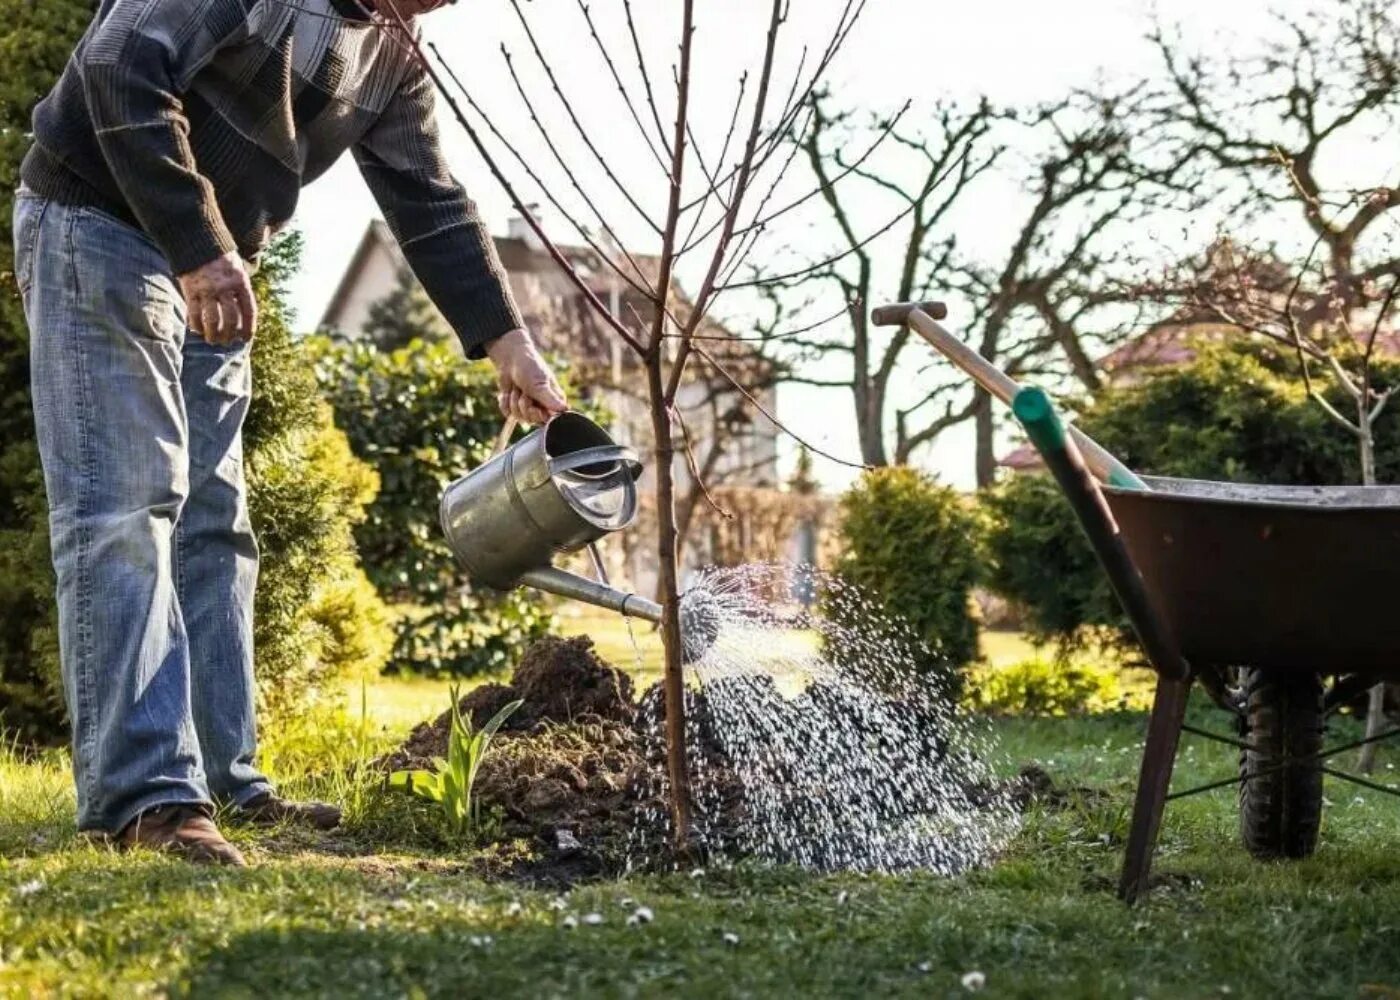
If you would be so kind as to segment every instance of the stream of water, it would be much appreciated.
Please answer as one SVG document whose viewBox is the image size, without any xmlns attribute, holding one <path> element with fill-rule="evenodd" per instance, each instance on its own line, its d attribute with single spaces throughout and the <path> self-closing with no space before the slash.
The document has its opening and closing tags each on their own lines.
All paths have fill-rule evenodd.
<svg viewBox="0 0 1400 1000">
<path fill-rule="evenodd" d="M 1016 815 L 991 773 L 992 746 L 983 728 L 958 711 L 949 692 L 947 668 L 914 639 L 908 627 L 883 615 L 856 591 L 811 568 L 763 565 L 706 571 L 685 594 L 685 616 L 693 622 L 708 619 L 716 640 L 687 669 L 689 754 L 699 833 L 706 847 L 721 857 L 749 857 L 822 871 L 845 870 L 893 872 L 919 869 L 954 875 L 982 862 L 1002 848 L 1016 827 Z M 659 754 L 662 728 L 659 698 L 645 706 Z"/>
</svg>

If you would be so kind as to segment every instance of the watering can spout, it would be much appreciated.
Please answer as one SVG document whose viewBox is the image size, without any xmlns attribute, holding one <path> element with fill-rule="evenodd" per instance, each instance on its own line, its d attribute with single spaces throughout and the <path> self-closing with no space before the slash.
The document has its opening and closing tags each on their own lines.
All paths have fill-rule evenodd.
<svg viewBox="0 0 1400 1000">
<path fill-rule="evenodd" d="M 634 594 L 623 591 L 552 566 L 527 571 L 520 579 L 521 584 L 572 600 L 576 600 L 609 610 L 659 624 L 662 614 L 661 605 Z"/>
</svg>

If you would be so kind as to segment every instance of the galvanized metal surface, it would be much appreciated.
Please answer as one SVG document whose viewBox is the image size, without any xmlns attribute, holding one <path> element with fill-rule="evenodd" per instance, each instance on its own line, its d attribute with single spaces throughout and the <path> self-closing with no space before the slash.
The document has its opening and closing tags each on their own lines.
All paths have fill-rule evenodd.
<svg viewBox="0 0 1400 1000">
<path fill-rule="evenodd" d="M 577 551 L 634 522 L 637 509 L 636 480 L 642 470 L 634 450 L 617 444 L 602 428 L 578 413 L 560 414 L 446 489 L 440 505 L 441 523 L 447 542 L 473 581 L 504 591 L 525 584 L 562 596 L 655 621 L 660 618 L 660 605 L 551 566 L 556 555 Z"/>
<path fill-rule="evenodd" d="M 660 623 L 663 606 L 637 595 L 618 590 L 598 581 L 593 581 L 554 567 L 548 567 L 527 572 L 521 579 L 520 584 L 593 605 L 625 615 L 638 618 L 654 623 Z"/>
</svg>

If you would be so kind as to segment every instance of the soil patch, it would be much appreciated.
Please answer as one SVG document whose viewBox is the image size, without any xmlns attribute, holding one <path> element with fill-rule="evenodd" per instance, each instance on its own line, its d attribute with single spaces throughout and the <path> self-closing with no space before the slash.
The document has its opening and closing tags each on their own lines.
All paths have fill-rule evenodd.
<svg viewBox="0 0 1400 1000">
<path fill-rule="evenodd" d="M 508 684 L 485 684 L 464 697 L 458 707 L 478 728 L 509 702 L 519 699 L 524 703 L 502 726 L 478 774 L 476 792 L 483 807 L 498 817 L 497 841 L 529 840 L 532 850 L 529 857 L 495 858 L 491 873 L 554 886 L 621 872 L 630 856 L 665 857 L 664 765 L 658 740 L 648 738 L 646 718 L 659 719 L 659 686 L 636 700 L 631 679 L 601 660 L 588 637 L 565 638 L 544 638 L 528 649 Z M 385 771 L 434 767 L 434 758 L 446 758 L 453 715 L 448 710 L 434 720 L 417 726 L 400 748 L 379 762 Z M 711 755 L 718 753 L 717 741 L 710 740 Z"/>
<path fill-rule="evenodd" d="M 1035 804 L 1052 810 L 1065 810 L 1081 805 L 1091 805 L 1100 802 L 1109 795 L 1102 790 L 1082 786 L 1057 784 L 1053 777 L 1039 765 L 1031 764 L 1023 767 L 1016 778 L 1006 784 L 1012 804 L 1021 811 Z"/>
<path fill-rule="evenodd" d="M 666 868 L 697 860 L 670 855 L 663 743 L 658 730 L 664 715 L 660 684 L 634 697 L 632 680 L 600 659 L 589 637 L 541 639 L 526 652 L 509 683 L 482 685 L 463 698 L 459 708 L 478 728 L 514 699 L 524 702 L 499 731 L 478 775 L 476 792 L 483 807 L 499 821 L 492 835 L 497 849 L 481 854 L 491 875 L 553 886 L 622 873 L 630 863 Z M 743 788 L 725 752 L 705 690 L 691 691 L 688 700 L 690 751 L 696 806 L 710 841 L 699 848 L 731 853 L 743 818 Z M 448 712 L 416 728 L 400 748 L 378 762 L 385 771 L 434 767 L 434 758 L 446 758 L 452 717 Z M 1029 768 L 1010 783 L 976 790 L 979 804 L 1009 797 L 1020 807 L 1035 801 L 1060 806 L 1075 790 L 1057 788 L 1045 773 Z M 740 682 L 718 678 L 705 686 L 721 698 L 723 685 Z M 946 748 L 938 740 L 925 748 L 930 759 L 941 757 Z M 836 698 L 818 684 L 801 697 Z M 510 843 L 529 846 L 524 852 L 506 848 Z"/>
<path fill-rule="evenodd" d="M 481 727 L 509 703 L 520 699 L 524 704 L 503 723 L 500 734 L 531 733 L 547 722 L 558 725 L 613 723 L 629 729 L 637 716 L 631 678 L 608 665 L 596 653 L 591 638 L 581 636 L 569 638 L 547 637 L 536 642 L 527 650 L 508 684 L 490 683 L 475 688 L 460 701 L 459 708 L 475 729 Z M 453 713 L 445 711 L 434 720 L 417 725 L 400 748 L 382 761 L 388 770 L 431 767 L 432 758 L 446 756 Z"/>
</svg>

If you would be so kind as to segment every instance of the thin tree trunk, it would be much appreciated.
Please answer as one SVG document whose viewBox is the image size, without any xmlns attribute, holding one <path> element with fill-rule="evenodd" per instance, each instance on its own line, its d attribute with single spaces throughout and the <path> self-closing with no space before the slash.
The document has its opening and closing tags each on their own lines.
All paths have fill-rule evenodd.
<svg viewBox="0 0 1400 1000">
<path fill-rule="evenodd" d="M 688 849 L 692 825 L 691 789 L 686 748 L 686 730 L 681 632 L 679 618 L 678 537 L 675 513 L 673 428 L 670 413 L 666 404 L 661 352 L 655 351 L 646 360 L 653 429 L 656 445 L 656 488 L 660 590 L 663 615 L 660 629 L 664 647 L 664 691 L 666 752 L 673 826 L 677 851 Z"/>
<path fill-rule="evenodd" d="M 1374 442 L 1366 401 L 1362 400 L 1358 405 L 1358 430 L 1363 484 L 1369 486 L 1375 485 L 1376 480 L 1375 469 Z M 1365 735 L 1370 740 L 1381 734 L 1385 724 L 1385 705 L 1386 683 L 1379 683 L 1370 690 Z M 1363 773 L 1368 775 L 1374 771 L 1378 747 L 1378 743 L 1371 743 L 1362 747 L 1357 768 Z"/>
<path fill-rule="evenodd" d="M 883 417 L 880 395 L 867 389 L 861 401 L 861 418 L 860 434 L 862 461 L 865 465 L 873 467 L 883 467 L 889 464 L 884 442 Z"/>
</svg>

